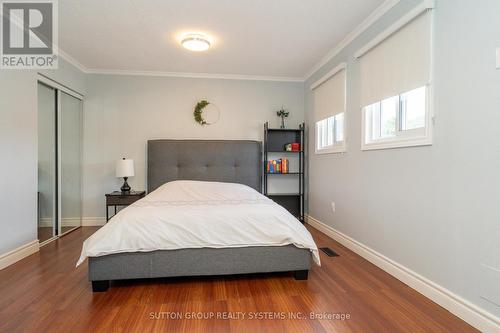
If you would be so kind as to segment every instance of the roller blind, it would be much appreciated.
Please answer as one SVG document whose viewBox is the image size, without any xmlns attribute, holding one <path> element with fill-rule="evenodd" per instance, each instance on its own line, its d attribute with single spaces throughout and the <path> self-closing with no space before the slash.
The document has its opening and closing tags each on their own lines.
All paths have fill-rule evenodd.
<svg viewBox="0 0 500 333">
<path fill-rule="evenodd" d="M 361 87 L 361 106 L 366 106 L 389 97 L 423 86 L 430 83 L 431 41 L 431 11 L 427 10 L 360 57 Z"/>
<path fill-rule="evenodd" d="M 327 80 L 318 86 L 313 90 L 314 94 L 314 109 L 315 121 L 317 121 L 328 118 L 337 114 L 345 111 L 345 69 L 342 69 Z"/>
</svg>

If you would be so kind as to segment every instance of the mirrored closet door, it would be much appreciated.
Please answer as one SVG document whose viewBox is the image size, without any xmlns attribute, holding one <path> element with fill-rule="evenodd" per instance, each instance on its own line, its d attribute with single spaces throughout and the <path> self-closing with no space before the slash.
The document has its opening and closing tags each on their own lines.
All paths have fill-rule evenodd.
<svg viewBox="0 0 500 333">
<path fill-rule="evenodd" d="M 82 214 L 82 133 L 83 107 L 82 96 L 40 75 L 38 85 L 38 234 L 39 242 L 43 244 L 81 226 Z"/>
<path fill-rule="evenodd" d="M 57 235 L 56 227 L 57 211 L 57 179 L 56 175 L 57 169 L 57 154 L 56 147 L 57 143 L 56 136 L 57 120 L 56 113 L 57 107 L 56 90 L 48 86 L 39 83 L 38 86 L 38 215 L 38 239 L 41 244 Z"/>
<path fill-rule="evenodd" d="M 81 205 L 82 199 L 81 176 L 81 164 L 82 152 L 81 148 L 82 128 L 82 101 L 75 97 L 60 91 L 60 123 L 60 155 L 60 206 L 61 204 L 60 234 L 63 234 L 76 228 L 81 226 L 81 217 L 82 213 Z"/>
</svg>

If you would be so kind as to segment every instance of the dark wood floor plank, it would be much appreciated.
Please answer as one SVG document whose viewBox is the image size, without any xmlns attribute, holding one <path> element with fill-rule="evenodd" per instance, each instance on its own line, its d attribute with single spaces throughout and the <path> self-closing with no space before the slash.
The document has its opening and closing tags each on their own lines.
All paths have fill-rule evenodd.
<svg viewBox="0 0 500 333">
<path fill-rule="evenodd" d="M 113 282 L 107 293 L 92 293 L 87 277 L 87 264 L 75 267 L 84 239 L 98 229 L 85 226 L 44 247 L 37 253 L 5 269 L 0 272 L 0 332 L 231 332 L 409 332 L 478 332 L 469 325 L 348 249 L 314 229 L 309 228 L 318 245 L 331 247 L 340 257 L 328 257 L 321 252 L 322 267 L 313 266 L 307 281 L 297 281 L 288 273 L 219 277 L 197 277 L 122 281 Z M 233 316 L 242 311 L 246 318 L 240 320 L 217 318 L 215 314 L 229 313 Z M 349 320 L 331 320 L 320 316 L 326 314 L 343 314 L 351 316 Z M 281 319 L 252 318 L 265 313 Z M 208 316 L 214 315 L 206 319 L 196 319 L 192 313 Z M 193 318 L 185 318 L 189 312 Z"/>
</svg>

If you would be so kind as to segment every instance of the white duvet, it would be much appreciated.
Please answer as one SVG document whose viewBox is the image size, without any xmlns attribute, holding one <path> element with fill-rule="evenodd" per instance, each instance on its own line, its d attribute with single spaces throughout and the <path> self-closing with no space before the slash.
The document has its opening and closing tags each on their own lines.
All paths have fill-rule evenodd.
<svg viewBox="0 0 500 333">
<path fill-rule="evenodd" d="M 165 184 L 142 199 L 122 210 L 105 225 L 85 241 L 77 266 L 87 258 L 127 252 L 146 252 L 158 250 L 168 250 L 190 248 L 223 248 L 257 246 L 283 246 L 292 244 L 299 248 L 309 249 L 315 262 L 320 266 L 320 261 L 317 247 L 307 229 L 285 209 L 248 186 L 230 183 L 191 181 L 174 181 Z"/>
</svg>

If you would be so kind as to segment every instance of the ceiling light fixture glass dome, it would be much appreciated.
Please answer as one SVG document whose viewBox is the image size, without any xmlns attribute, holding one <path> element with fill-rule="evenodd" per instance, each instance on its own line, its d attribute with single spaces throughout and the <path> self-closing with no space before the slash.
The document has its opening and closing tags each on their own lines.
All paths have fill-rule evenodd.
<svg viewBox="0 0 500 333">
<path fill-rule="evenodd" d="M 200 34 L 189 34 L 184 37 L 181 42 L 182 46 L 187 49 L 191 51 L 199 52 L 208 50 L 209 49 L 211 45 L 209 41 L 208 42 L 208 38 Z"/>
</svg>

